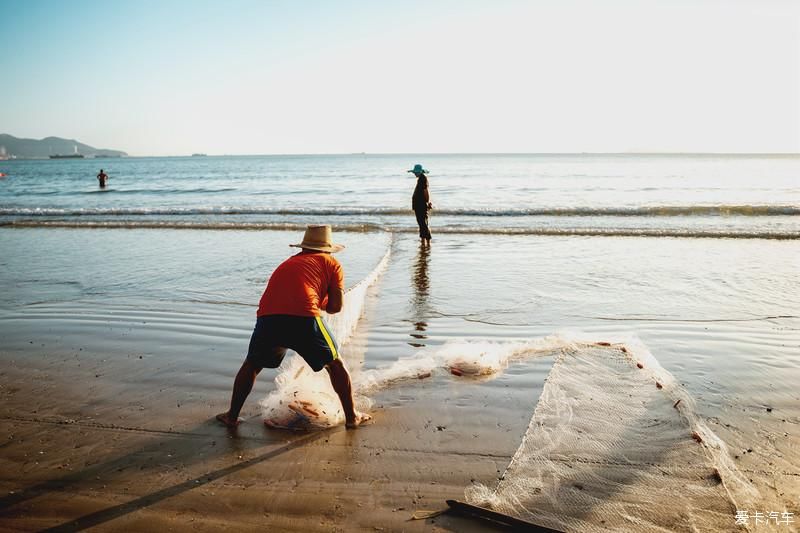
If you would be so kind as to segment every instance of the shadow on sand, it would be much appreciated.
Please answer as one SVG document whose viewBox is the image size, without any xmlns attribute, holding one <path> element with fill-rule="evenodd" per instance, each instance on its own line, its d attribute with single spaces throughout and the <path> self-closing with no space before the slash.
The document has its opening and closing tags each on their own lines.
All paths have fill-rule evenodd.
<svg viewBox="0 0 800 533">
<path fill-rule="evenodd" d="M 222 438 L 227 432 L 213 418 L 189 431 L 170 434 L 126 455 L 90 466 L 79 471 L 54 479 L 47 480 L 0 499 L 0 517 L 10 518 L 19 514 L 18 506 L 26 501 L 56 493 L 65 494 L 94 486 L 99 482 L 120 481 L 131 473 L 151 472 L 185 468 L 190 465 L 223 459 L 230 454 L 236 462 L 163 489 L 144 495 L 130 501 L 93 512 L 45 530 L 50 531 L 78 531 L 110 521 L 266 461 L 330 435 L 331 431 L 297 434 L 281 431 L 274 432 L 275 438 L 239 437 L 233 432 Z M 281 444 L 246 460 L 237 460 L 243 453 L 274 444 L 279 438 Z M 197 439 L 204 439 L 209 442 L 199 443 Z M 217 441 L 225 443 L 217 446 Z"/>
</svg>

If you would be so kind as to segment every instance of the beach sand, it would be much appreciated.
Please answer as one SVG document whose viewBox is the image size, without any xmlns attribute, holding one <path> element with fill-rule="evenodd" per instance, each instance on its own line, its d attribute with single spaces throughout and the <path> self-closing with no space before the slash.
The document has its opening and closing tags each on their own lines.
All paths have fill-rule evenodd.
<svg viewBox="0 0 800 533">
<path fill-rule="evenodd" d="M 98 525 L 104 530 L 213 529 L 309 531 L 385 530 L 389 531 L 482 530 L 468 521 L 448 516 L 411 522 L 414 511 L 444 509 L 446 499 L 463 499 L 463 489 L 477 479 L 486 484 L 499 477 L 517 447 L 542 386 L 541 379 L 529 380 L 528 387 L 507 388 L 472 386 L 434 377 L 377 397 L 373 424 L 351 432 L 343 428 L 303 433 L 265 429 L 256 402 L 273 387 L 268 375 L 259 380 L 245 410 L 246 420 L 235 433 L 229 433 L 212 418 L 226 406 L 235 367 L 208 359 L 200 370 L 187 355 L 205 350 L 190 334 L 169 338 L 154 334 L 147 324 L 119 319 L 111 332 L 104 322 L 81 330 L 79 337 L 99 340 L 76 347 L 59 339 L 75 329 L 70 321 L 49 324 L 49 334 L 4 365 L 0 428 L 3 435 L 0 516 L 3 530 L 36 530 L 55 527 L 70 531 Z M 231 339 L 228 346 L 216 344 L 216 351 L 240 352 L 242 340 Z M 553 361 L 542 357 L 530 365 L 539 377 Z M 353 351 L 364 342 L 365 321 L 350 345 Z M 128 337 L 137 337 L 140 352 L 123 350 Z M 141 354 L 141 348 L 157 351 L 160 355 Z M 509 405 L 528 407 L 509 410 Z"/>
<path fill-rule="evenodd" d="M 208 288 L 212 304 L 146 296 L 121 300 L 92 296 L 5 301 L 0 323 L 2 350 L 0 426 L 0 530 L 72 530 L 94 527 L 107 531 L 150 530 L 400 531 L 486 531 L 488 526 L 450 515 L 412 521 L 414 512 L 444 510 L 446 499 L 464 499 L 464 489 L 474 483 L 495 486 L 521 442 L 554 359 L 548 355 L 514 363 L 493 379 L 458 378 L 443 372 L 388 388 L 373 395 L 373 424 L 352 432 L 342 428 L 302 433 L 265 429 L 257 402 L 274 389 L 274 370 L 262 373 L 243 411 L 245 421 L 234 435 L 214 421 L 214 414 L 226 410 L 233 378 L 244 355 L 260 286 L 250 268 L 234 276 L 250 280 L 248 291 L 230 301 Z M 354 374 L 463 338 L 530 338 L 550 334 L 567 324 L 599 337 L 635 332 L 696 399 L 700 415 L 729 446 L 738 466 L 763 493 L 763 512 L 792 510 L 800 496 L 800 450 L 797 381 L 797 319 L 694 323 L 669 316 L 674 312 L 694 319 L 715 308 L 729 318 L 780 314 L 793 303 L 793 294 L 759 305 L 745 299 L 759 292 L 760 284 L 790 283 L 791 264 L 780 269 L 780 256 L 795 252 L 796 244 L 775 242 L 727 243 L 686 239 L 512 239 L 481 242 L 461 235 L 438 239 L 426 253 L 409 234 L 395 238 L 389 270 L 368 296 L 363 320 L 343 352 Z M 741 258 L 758 251 L 772 273 L 747 287 L 741 302 L 731 300 L 724 283 L 705 287 L 703 299 L 670 307 L 650 295 L 651 275 L 680 284 L 673 268 L 651 274 L 664 255 L 690 253 Z M 54 259 L 41 249 L 34 253 L 13 240 L 33 243 L 43 230 L 9 230 L 4 244 L 33 269 Z M 377 241 L 352 267 L 354 283 L 381 255 L 388 240 Z M 646 252 L 635 260 L 627 287 L 617 279 L 619 260 L 635 247 Z M 91 230 L 62 230 L 98 249 L 102 239 Z M 621 325 L 587 315 L 618 315 L 623 307 L 639 318 Z M 249 233 L 208 232 L 202 239 L 254 239 Z M 604 262 L 590 263 L 588 251 L 602 244 Z M 167 257 L 165 280 L 178 279 Z M 598 303 L 617 295 L 620 301 L 600 310 Z M 589 271 L 597 277 L 577 296 Z M 196 239 L 202 233 L 176 231 L 184 239 Z M 478 293 L 480 278 L 493 280 Z M 525 262 L 512 262 L 515 253 L 524 253 Z M 490 252 L 505 261 L 487 262 Z M 666 322 L 648 323 L 661 315 Z"/>
</svg>

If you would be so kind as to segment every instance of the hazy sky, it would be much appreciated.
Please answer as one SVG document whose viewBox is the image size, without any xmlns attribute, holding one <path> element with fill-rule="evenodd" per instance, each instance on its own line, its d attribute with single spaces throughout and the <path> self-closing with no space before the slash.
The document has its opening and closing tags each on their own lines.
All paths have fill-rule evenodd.
<svg viewBox="0 0 800 533">
<path fill-rule="evenodd" d="M 77 139 L 97 147 L 122 149 L 133 155 L 393 152 L 582 152 L 659 151 L 724 152 L 800 152 L 800 2 L 771 0 L 555 1 L 249 1 L 0 1 L 0 133 L 37 138 L 52 135 Z"/>
</svg>

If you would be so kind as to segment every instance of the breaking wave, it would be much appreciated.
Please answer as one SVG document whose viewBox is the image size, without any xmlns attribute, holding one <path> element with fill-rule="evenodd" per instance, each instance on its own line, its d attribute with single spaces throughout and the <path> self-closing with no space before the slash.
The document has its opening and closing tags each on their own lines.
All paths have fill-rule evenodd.
<svg viewBox="0 0 800 533">
<path fill-rule="evenodd" d="M 649 237 L 712 238 L 796 240 L 800 238 L 800 231 L 760 229 L 643 228 L 597 227 L 514 227 L 465 225 L 435 226 L 435 234 L 465 234 L 546 236 Z M 307 223 L 277 222 L 224 222 L 149 220 L 39 220 L 16 220 L 0 222 L 0 226 L 25 228 L 34 227 L 69 228 L 148 229 L 222 230 L 250 230 L 301 231 L 306 228 Z M 372 222 L 365 223 L 333 224 L 336 231 L 351 232 L 364 232 L 387 231 L 399 233 L 417 233 L 418 228 L 410 226 L 393 226 Z"/>
<path fill-rule="evenodd" d="M 434 213 L 441 216 L 532 217 L 539 216 L 560 217 L 598 217 L 611 216 L 615 217 L 690 216 L 800 216 L 800 206 L 792 205 L 693 205 L 675 206 L 665 205 L 661 206 L 620 207 L 565 207 L 510 209 L 435 209 Z M 359 216 L 368 215 L 391 216 L 409 216 L 411 209 L 384 208 L 380 209 L 368 208 L 262 208 L 223 206 L 217 207 L 124 208 L 40 208 L 0 207 L 0 216 L 102 216 L 117 215 L 134 216 L 238 215 L 292 215 L 315 216 Z"/>
</svg>

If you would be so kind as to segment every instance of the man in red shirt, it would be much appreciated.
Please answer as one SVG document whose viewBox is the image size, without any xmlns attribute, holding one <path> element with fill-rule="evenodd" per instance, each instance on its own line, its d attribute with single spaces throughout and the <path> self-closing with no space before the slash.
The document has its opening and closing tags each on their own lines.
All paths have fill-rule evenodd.
<svg viewBox="0 0 800 533">
<path fill-rule="evenodd" d="M 332 315 L 342 310 L 344 294 L 343 271 L 341 265 L 331 254 L 344 249 L 342 245 L 332 243 L 331 226 L 308 226 L 301 244 L 291 246 L 300 247 L 301 251 L 278 266 L 270 278 L 259 304 L 256 325 L 250 341 L 247 357 L 236 376 L 229 410 L 215 418 L 230 428 L 235 428 L 239 422 L 239 413 L 254 384 L 256 377 L 263 368 L 278 368 L 288 349 L 292 349 L 305 359 L 315 372 L 324 368 L 328 371 L 332 385 L 341 402 L 348 428 L 354 428 L 372 418 L 368 414 L 356 412 L 354 405 L 350 376 L 340 356 L 336 342 L 321 316 L 321 309 Z"/>
</svg>

